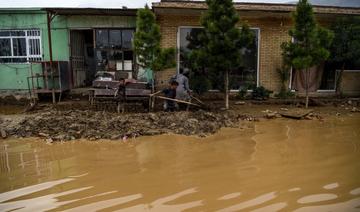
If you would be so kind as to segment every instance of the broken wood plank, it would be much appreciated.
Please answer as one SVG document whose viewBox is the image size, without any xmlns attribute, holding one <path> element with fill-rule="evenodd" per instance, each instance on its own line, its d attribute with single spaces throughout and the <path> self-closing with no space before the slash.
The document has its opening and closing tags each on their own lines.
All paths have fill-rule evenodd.
<svg viewBox="0 0 360 212">
<path fill-rule="evenodd" d="M 287 118 L 300 119 L 304 117 L 313 112 L 313 110 L 305 109 L 291 109 L 287 111 L 281 111 L 278 113 L 282 116 Z"/>
</svg>

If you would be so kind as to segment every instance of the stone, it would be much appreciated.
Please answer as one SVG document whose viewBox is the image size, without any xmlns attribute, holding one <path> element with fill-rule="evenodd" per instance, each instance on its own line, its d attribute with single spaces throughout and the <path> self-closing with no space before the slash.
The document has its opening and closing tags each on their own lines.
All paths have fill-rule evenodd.
<svg viewBox="0 0 360 212">
<path fill-rule="evenodd" d="M 7 138 L 7 134 L 5 130 L 1 128 L 0 131 L 1 136 L 3 139 Z"/>
<path fill-rule="evenodd" d="M 268 113 L 264 116 L 268 119 L 271 119 L 276 118 L 277 114 L 278 113 L 272 112 Z"/>
<path fill-rule="evenodd" d="M 53 143 L 53 139 L 52 138 L 48 138 L 45 140 L 47 144 L 52 143 Z"/>
<path fill-rule="evenodd" d="M 49 137 L 49 134 L 43 133 L 44 132 L 40 132 L 37 134 L 41 137 Z"/>
<path fill-rule="evenodd" d="M 63 134 L 62 134 L 55 136 L 54 139 L 60 141 L 66 140 L 66 138 L 67 136 Z"/>
<path fill-rule="evenodd" d="M 354 107 L 351 109 L 351 112 L 360 112 L 360 110 L 358 108 Z"/>
<path fill-rule="evenodd" d="M 237 105 L 245 105 L 246 102 L 242 101 L 238 101 L 233 104 Z"/>
<path fill-rule="evenodd" d="M 112 137 L 109 139 L 113 140 L 117 140 L 121 138 L 123 136 L 121 134 L 117 134 L 117 135 L 110 136 Z"/>
</svg>

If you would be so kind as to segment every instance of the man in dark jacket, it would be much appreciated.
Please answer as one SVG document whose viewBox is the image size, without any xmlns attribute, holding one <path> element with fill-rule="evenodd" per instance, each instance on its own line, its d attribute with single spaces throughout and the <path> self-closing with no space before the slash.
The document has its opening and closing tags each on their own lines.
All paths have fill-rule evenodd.
<svg viewBox="0 0 360 212">
<path fill-rule="evenodd" d="M 162 93 L 164 93 L 167 98 L 175 99 L 176 97 L 176 90 L 179 84 L 175 81 L 171 81 L 169 84 L 169 87 L 163 90 Z M 170 100 L 165 100 L 164 105 L 164 110 L 167 112 L 171 112 L 175 111 L 176 105 L 174 101 Z"/>
</svg>

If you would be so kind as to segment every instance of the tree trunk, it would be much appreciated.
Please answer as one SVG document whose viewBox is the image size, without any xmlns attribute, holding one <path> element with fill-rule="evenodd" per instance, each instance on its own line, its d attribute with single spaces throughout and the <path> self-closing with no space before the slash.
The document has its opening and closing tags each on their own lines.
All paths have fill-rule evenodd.
<svg viewBox="0 0 360 212">
<path fill-rule="evenodd" d="M 229 71 L 227 70 L 226 69 L 224 82 L 225 96 L 225 107 L 228 111 L 229 107 Z"/>
<path fill-rule="evenodd" d="M 306 68 L 305 79 L 305 86 L 306 86 L 305 90 L 306 94 L 306 98 L 305 107 L 308 108 L 309 98 L 308 90 L 309 88 L 309 68 Z"/>
<path fill-rule="evenodd" d="M 336 91 L 336 95 L 339 97 L 341 97 L 341 91 L 340 84 L 341 86 L 342 77 L 345 67 L 345 63 L 343 63 L 339 74 L 336 79 L 336 86 L 335 84 L 336 88 L 335 87 Z"/>
<path fill-rule="evenodd" d="M 152 91 L 151 93 L 155 93 L 155 74 L 153 70 L 152 75 L 152 83 L 151 87 Z M 155 97 L 148 97 L 150 98 L 151 106 L 151 111 L 154 111 L 155 103 Z"/>
</svg>

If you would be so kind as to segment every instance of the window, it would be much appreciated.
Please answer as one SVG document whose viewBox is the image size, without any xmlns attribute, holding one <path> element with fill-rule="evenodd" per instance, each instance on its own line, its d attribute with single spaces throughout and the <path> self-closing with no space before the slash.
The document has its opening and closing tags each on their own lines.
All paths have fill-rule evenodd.
<svg viewBox="0 0 360 212">
<path fill-rule="evenodd" d="M 123 29 L 96 29 L 96 39 L 96 46 L 95 46 L 97 62 L 97 71 L 108 71 L 112 72 L 121 71 L 133 71 L 133 65 L 134 57 L 132 41 L 135 30 L 133 29 Z"/>
<path fill-rule="evenodd" d="M 114 49 L 121 49 L 122 45 L 121 38 L 121 30 L 109 30 L 109 46 Z"/>
<path fill-rule="evenodd" d="M 40 30 L 0 30 L 0 63 L 24 63 L 34 61 L 40 61 L 42 58 L 41 43 Z"/>
<path fill-rule="evenodd" d="M 132 49 L 132 40 L 134 31 L 132 30 L 122 30 L 122 44 L 124 49 Z"/>
<path fill-rule="evenodd" d="M 98 29 L 100 30 L 96 30 L 96 47 L 99 48 L 108 48 L 109 46 L 109 34 L 108 30 L 104 29 Z"/>
<path fill-rule="evenodd" d="M 258 77 L 258 57 L 259 33 L 259 29 L 251 29 L 254 33 L 255 36 L 253 44 L 248 48 L 244 48 L 241 50 L 243 58 L 242 65 L 231 70 L 230 75 L 230 89 L 237 90 L 243 87 L 251 88 L 255 88 L 257 85 Z M 199 27 L 180 27 L 179 32 L 178 44 L 179 46 L 179 62 L 178 66 L 180 69 L 185 68 L 191 68 L 190 59 L 189 57 L 192 50 L 198 48 L 198 35 L 202 32 L 203 28 Z M 211 84 L 212 89 L 217 90 L 222 89 L 223 76 L 214 75 L 209 73 L 208 77 L 209 77 Z"/>
<path fill-rule="evenodd" d="M 132 49 L 132 42 L 135 29 L 96 29 L 96 48 L 101 48 L 122 49 Z"/>
</svg>

